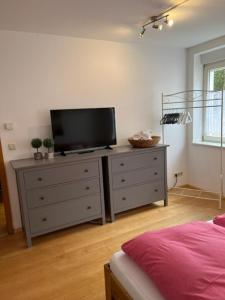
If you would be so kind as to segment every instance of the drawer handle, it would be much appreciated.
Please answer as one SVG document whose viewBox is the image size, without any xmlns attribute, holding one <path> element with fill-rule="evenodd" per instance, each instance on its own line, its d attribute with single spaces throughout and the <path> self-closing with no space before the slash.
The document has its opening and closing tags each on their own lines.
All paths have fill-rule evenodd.
<svg viewBox="0 0 225 300">
<path fill-rule="evenodd" d="M 121 179 L 121 182 L 126 182 L 126 180 L 125 179 Z"/>
<path fill-rule="evenodd" d="M 124 163 L 120 163 L 120 166 L 124 166 Z"/>
<path fill-rule="evenodd" d="M 153 190 L 156 192 L 158 192 L 158 189 Z"/>
<path fill-rule="evenodd" d="M 154 160 L 157 160 L 159 158 L 155 157 L 154 156 Z"/>
<path fill-rule="evenodd" d="M 125 201 L 126 199 L 126 197 L 122 197 L 122 200 Z"/>
<path fill-rule="evenodd" d="M 155 172 L 154 175 L 158 175 L 158 172 Z"/>
<path fill-rule="evenodd" d="M 43 180 L 40 176 L 37 180 L 40 182 Z"/>
<path fill-rule="evenodd" d="M 42 222 L 46 222 L 47 220 L 47 218 L 45 216 L 43 219 L 42 217 Z"/>
<path fill-rule="evenodd" d="M 46 197 L 42 196 L 41 195 L 40 200 L 44 200 L 45 198 Z"/>
<path fill-rule="evenodd" d="M 90 190 L 90 187 L 88 186 L 84 189 L 89 190 Z"/>
<path fill-rule="evenodd" d="M 88 173 L 88 169 L 85 169 L 84 172 L 87 173 Z"/>
<path fill-rule="evenodd" d="M 86 209 L 89 210 L 93 207 L 90 206 L 87 206 Z"/>
</svg>

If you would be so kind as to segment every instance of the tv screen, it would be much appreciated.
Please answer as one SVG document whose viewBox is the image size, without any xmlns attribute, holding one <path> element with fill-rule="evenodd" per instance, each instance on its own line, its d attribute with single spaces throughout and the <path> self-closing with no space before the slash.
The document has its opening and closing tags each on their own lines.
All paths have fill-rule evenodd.
<svg viewBox="0 0 225 300">
<path fill-rule="evenodd" d="M 84 149 L 97 148 L 108 146 L 117 144 L 116 143 L 115 112 L 115 108 L 93 108 L 89 109 L 76 109 L 54 110 L 50 111 L 51 116 L 52 128 L 54 143 L 54 148 L 55 152 L 76 151 Z"/>
</svg>

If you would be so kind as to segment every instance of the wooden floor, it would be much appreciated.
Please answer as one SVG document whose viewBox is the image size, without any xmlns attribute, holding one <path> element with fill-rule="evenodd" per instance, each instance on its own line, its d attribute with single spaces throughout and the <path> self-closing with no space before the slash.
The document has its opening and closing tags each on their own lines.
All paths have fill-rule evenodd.
<svg viewBox="0 0 225 300">
<path fill-rule="evenodd" d="M 5 214 L 3 203 L 0 200 L 0 237 L 5 236 L 7 233 L 6 223 Z"/>
<path fill-rule="evenodd" d="M 214 215 L 225 211 L 225 206 L 223 202 L 223 211 L 217 209 L 218 205 L 216 201 L 199 200 L 190 198 L 174 197 L 170 196 L 170 203 L 168 207 L 163 207 L 161 203 L 133 211 L 119 216 L 114 223 L 109 223 L 103 226 L 90 224 L 75 227 L 42 237 L 34 239 L 33 248 L 26 249 L 22 233 L 11 236 L 0 238 L 0 298 L 3 300 L 38 300 L 42 299 L 47 300 L 53 299 L 94 300 L 104 300 L 104 289 L 103 266 L 109 259 L 114 252 L 120 249 L 121 244 L 136 235 L 148 230 L 153 230 L 195 220 L 207 220 L 212 219 Z"/>
</svg>

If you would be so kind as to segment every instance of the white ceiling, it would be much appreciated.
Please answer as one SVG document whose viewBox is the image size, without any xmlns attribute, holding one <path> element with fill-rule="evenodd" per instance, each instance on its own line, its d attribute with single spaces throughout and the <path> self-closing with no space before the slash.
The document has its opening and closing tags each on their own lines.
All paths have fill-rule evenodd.
<svg viewBox="0 0 225 300">
<path fill-rule="evenodd" d="M 173 11 L 171 15 L 175 22 L 174 26 L 161 32 L 154 31 L 150 27 L 141 41 L 138 36 L 141 26 L 150 16 L 158 14 L 172 5 L 179 3 L 182 0 L 0 0 L 0 30 L 12 30 L 28 32 L 42 33 L 107 40 L 123 42 L 141 42 L 149 41 L 156 43 L 185 47 L 191 46 L 220 36 L 225 35 L 225 0 L 191 0 L 182 6 Z"/>
</svg>

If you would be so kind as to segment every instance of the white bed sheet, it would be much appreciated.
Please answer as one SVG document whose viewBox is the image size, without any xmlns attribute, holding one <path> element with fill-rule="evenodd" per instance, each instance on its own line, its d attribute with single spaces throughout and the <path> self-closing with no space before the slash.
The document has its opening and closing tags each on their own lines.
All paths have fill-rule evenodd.
<svg viewBox="0 0 225 300">
<path fill-rule="evenodd" d="M 113 273 L 134 300 L 166 300 L 162 296 L 159 291 L 154 284 L 150 279 L 122 250 L 121 251 L 114 253 L 111 259 L 110 263 L 110 267 Z"/>
</svg>

